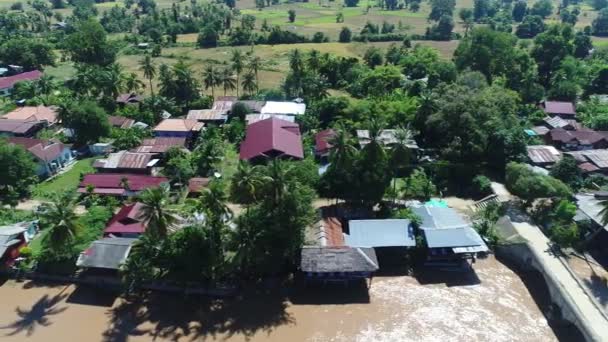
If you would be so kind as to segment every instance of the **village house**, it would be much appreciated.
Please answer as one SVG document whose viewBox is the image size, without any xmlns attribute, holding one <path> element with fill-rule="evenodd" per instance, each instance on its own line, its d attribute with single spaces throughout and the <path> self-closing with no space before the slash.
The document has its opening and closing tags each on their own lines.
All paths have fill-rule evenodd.
<svg viewBox="0 0 608 342">
<path fill-rule="evenodd" d="M 558 116 L 564 119 L 576 119 L 576 112 L 574 104 L 572 102 L 550 101 L 544 101 L 541 105 L 541 107 L 546 114 L 551 117 Z"/>
<path fill-rule="evenodd" d="M 560 150 L 565 151 L 570 151 L 594 149 L 603 149 L 608 147 L 608 134 L 605 132 L 601 132 L 590 130 L 585 130 L 569 131 L 561 128 L 557 128 L 549 131 L 545 137 L 546 143 L 554 146 Z"/>
<path fill-rule="evenodd" d="M 154 138 L 144 139 L 139 147 L 133 148 L 131 152 L 143 153 L 147 153 L 155 155 L 155 157 L 159 157 L 163 155 L 168 150 L 173 147 L 182 149 L 186 149 L 186 138 L 172 137 L 158 137 Z"/>
<path fill-rule="evenodd" d="M 487 252 L 489 249 L 479 234 L 452 208 L 424 205 L 412 208 L 413 212 L 422 219 L 419 226 L 427 248 L 427 260 L 426 265 L 431 266 L 450 266 L 459 267 L 464 265 L 468 265 L 468 261 L 474 261 L 477 254 Z"/>
<path fill-rule="evenodd" d="M 283 115 L 289 115 L 294 116 L 303 115 L 306 110 L 306 105 L 303 103 L 281 101 L 283 102 L 273 101 L 267 101 L 261 109 L 260 114 Z"/>
<path fill-rule="evenodd" d="M 257 122 L 247 126 L 246 137 L 240 147 L 240 159 L 255 162 L 261 162 L 271 158 L 294 159 L 303 159 L 303 149 L 299 127 L 297 124 L 275 118 L 270 118 L 265 120 Z"/>
<path fill-rule="evenodd" d="M 164 119 L 153 129 L 154 137 L 169 137 L 194 138 L 205 125 L 194 120 L 184 119 Z"/>
<path fill-rule="evenodd" d="M 42 72 L 38 70 L 31 71 L 22 73 L 11 76 L 5 77 L 0 77 L 0 96 L 7 96 L 11 95 L 11 93 L 16 83 L 24 81 L 33 81 L 37 80 L 41 78 L 43 74 Z"/>
<path fill-rule="evenodd" d="M 108 118 L 109 122 L 112 127 L 117 128 L 124 129 L 131 128 L 135 122 L 135 120 L 126 117 L 120 116 L 108 116 Z"/>
<path fill-rule="evenodd" d="M 389 148 L 400 142 L 398 141 L 397 134 L 398 130 L 394 129 L 387 129 L 380 131 L 379 138 L 380 143 Z M 357 130 L 357 138 L 361 149 L 371 142 L 370 134 L 369 130 Z M 415 140 L 410 139 L 405 142 L 407 147 L 412 150 L 418 150 L 419 148 Z"/>
<path fill-rule="evenodd" d="M 57 123 L 57 111 L 53 108 L 40 105 L 41 106 L 29 106 L 19 107 L 1 116 L 1 119 L 15 120 L 19 121 L 30 122 L 41 122 L 45 124 L 46 127 L 51 126 Z"/>
<path fill-rule="evenodd" d="M 104 237 L 113 237 L 136 238 L 145 232 L 147 224 L 141 218 L 141 210 L 142 204 L 138 202 L 126 205 L 125 205 L 114 215 L 107 225 L 104 231 Z"/>
<path fill-rule="evenodd" d="M 330 142 L 336 136 L 336 132 L 332 129 L 327 129 L 317 133 L 315 136 L 315 150 L 314 152 L 316 157 L 320 159 L 322 162 L 326 162 L 331 150 L 332 146 Z"/>
<path fill-rule="evenodd" d="M 102 195 L 122 197 L 126 197 L 135 196 L 145 189 L 158 187 L 164 184 L 168 184 L 169 180 L 165 177 L 129 174 L 87 174 L 80 183 L 77 191 L 82 194 L 91 192 L 95 194 Z"/>
<path fill-rule="evenodd" d="M 231 110 L 234 104 L 238 101 L 238 97 L 234 96 L 220 96 L 215 99 L 211 109 L 213 110 L 222 111 L 229 113 Z"/>
<path fill-rule="evenodd" d="M 562 156 L 561 152 L 557 150 L 554 146 L 546 145 L 531 145 L 526 147 L 528 157 L 532 165 L 546 168 L 550 167 L 556 163 L 560 160 Z"/>
<path fill-rule="evenodd" d="M 65 145 L 58 141 L 17 137 L 12 137 L 7 139 L 10 144 L 12 144 L 21 146 L 29 152 L 36 161 L 38 165 L 36 172 L 39 177 L 45 178 L 57 173 L 58 172 L 75 161 L 74 156 L 69 145 Z"/>
<path fill-rule="evenodd" d="M 604 207 L 601 202 L 608 199 L 608 193 L 604 192 L 598 192 L 594 193 L 580 193 L 575 195 L 577 207 L 577 213 L 573 219 L 578 223 L 588 222 L 592 224 L 581 224 L 580 227 L 585 227 L 589 229 L 583 232 L 586 240 L 593 246 L 598 248 L 608 255 L 608 250 L 606 247 L 608 244 L 608 225 L 604 224 L 602 217 L 602 211 Z"/>
<path fill-rule="evenodd" d="M 207 125 L 210 124 L 221 125 L 225 123 L 228 117 L 228 111 L 226 110 L 204 109 L 199 110 L 189 110 L 187 117 L 188 120 L 192 120 L 203 123 Z"/>
<path fill-rule="evenodd" d="M 155 174 L 155 167 L 159 160 L 153 158 L 153 154 L 145 153 L 136 153 L 124 151 L 120 151 L 115 153 L 111 153 L 105 158 L 96 160 L 93 164 L 93 166 L 98 172 L 117 173 L 148 174 Z"/>
<path fill-rule="evenodd" d="M 315 281 L 324 283 L 333 282 L 346 282 L 354 280 L 370 279 L 379 268 L 379 264 L 375 252 L 373 248 L 328 247 L 310 246 L 304 246 L 301 251 L 301 256 L 300 269 L 304 274 L 306 281 Z"/>
<path fill-rule="evenodd" d="M 597 173 L 601 173 L 608 174 L 608 150 L 604 149 L 598 149 L 596 150 L 589 150 L 566 152 L 566 154 L 574 158 L 577 162 L 579 168 L 584 174 Z"/>
<path fill-rule="evenodd" d="M 245 117 L 246 124 L 248 125 L 271 118 L 281 119 L 282 120 L 291 122 L 295 122 L 295 117 L 290 115 L 282 115 L 264 114 L 255 113 L 251 114 L 247 114 Z"/>
<path fill-rule="evenodd" d="M 17 137 L 32 137 L 36 135 L 36 133 L 43 129 L 45 126 L 44 122 L 38 121 L 28 121 L 20 120 L 4 119 L 0 119 L 0 136 Z"/>
<path fill-rule="evenodd" d="M 19 251 L 22 247 L 26 246 L 29 240 L 28 235 L 28 230 L 31 225 L 30 223 L 22 223 L 13 225 L 0 227 L 0 268 L 11 266 L 19 256 L 20 252 Z"/>
<path fill-rule="evenodd" d="M 87 249 L 80 254 L 75 265 L 81 268 L 103 269 L 110 270 L 118 270 L 122 264 L 126 261 L 130 253 L 132 245 L 138 239 L 134 238 L 129 238 L 109 237 L 94 241 Z"/>
<path fill-rule="evenodd" d="M 135 93 L 128 93 L 126 94 L 120 94 L 116 99 L 116 103 L 120 105 L 137 104 L 143 101 L 143 97 Z"/>
</svg>

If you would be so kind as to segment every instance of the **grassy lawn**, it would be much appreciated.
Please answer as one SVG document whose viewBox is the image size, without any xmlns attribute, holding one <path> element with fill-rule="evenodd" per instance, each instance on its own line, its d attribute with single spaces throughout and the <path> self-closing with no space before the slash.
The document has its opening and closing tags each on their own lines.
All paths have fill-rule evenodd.
<svg viewBox="0 0 608 342">
<path fill-rule="evenodd" d="M 92 164 L 96 158 L 88 158 L 77 161 L 75 165 L 72 166 L 70 170 L 50 180 L 37 184 L 33 192 L 34 197 L 38 199 L 47 199 L 53 196 L 53 194 L 59 193 L 65 191 L 75 190 L 80 182 L 80 175 L 84 173 L 90 173 L 94 171 Z"/>
</svg>

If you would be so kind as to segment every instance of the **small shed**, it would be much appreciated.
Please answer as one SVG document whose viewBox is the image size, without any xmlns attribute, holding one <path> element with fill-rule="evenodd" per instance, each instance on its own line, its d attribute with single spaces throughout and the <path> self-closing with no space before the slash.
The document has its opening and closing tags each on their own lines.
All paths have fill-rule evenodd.
<svg viewBox="0 0 608 342">
<path fill-rule="evenodd" d="M 357 280 L 371 278 L 374 272 L 379 269 L 378 261 L 375 252 L 373 248 L 324 247 L 310 246 L 302 247 L 300 268 L 307 280 L 315 280 L 324 282 Z"/>
<path fill-rule="evenodd" d="M 120 238 L 114 237 L 112 238 L 104 238 L 93 242 L 90 247 L 80 254 L 76 263 L 77 266 L 83 268 L 100 268 L 105 269 L 118 270 L 120 267 L 127 259 L 133 244 L 137 239 L 133 238 Z"/>
</svg>

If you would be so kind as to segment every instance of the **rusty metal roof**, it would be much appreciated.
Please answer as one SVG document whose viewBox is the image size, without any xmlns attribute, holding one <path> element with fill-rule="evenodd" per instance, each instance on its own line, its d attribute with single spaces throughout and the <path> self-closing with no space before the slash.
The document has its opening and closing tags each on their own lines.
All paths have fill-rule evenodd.
<svg viewBox="0 0 608 342">
<path fill-rule="evenodd" d="M 143 169 L 148 168 L 149 164 L 153 162 L 152 158 L 152 154 L 146 153 L 136 153 L 124 151 L 109 154 L 107 158 L 103 159 L 96 160 L 93 166 L 97 168 L 110 169 L 118 168 L 123 169 Z"/>
<path fill-rule="evenodd" d="M 206 121 L 225 121 L 227 117 L 227 110 L 203 109 L 201 110 L 190 110 L 187 115 L 187 120 Z"/>
<path fill-rule="evenodd" d="M 538 164 L 551 164 L 555 163 L 561 159 L 561 153 L 555 147 L 547 145 L 534 145 L 530 146 L 527 146 L 527 153 L 529 158 L 533 163 Z"/>
</svg>

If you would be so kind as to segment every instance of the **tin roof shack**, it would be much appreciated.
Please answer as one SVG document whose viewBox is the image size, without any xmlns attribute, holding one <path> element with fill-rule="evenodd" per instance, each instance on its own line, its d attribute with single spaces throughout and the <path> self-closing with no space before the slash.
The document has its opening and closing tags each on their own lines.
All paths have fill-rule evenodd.
<svg viewBox="0 0 608 342">
<path fill-rule="evenodd" d="M 398 130 L 394 129 L 385 129 L 380 132 L 379 141 L 384 145 L 388 147 L 392 147 L 399 142 L 398 135 Z M 357 137 L 360 147 L 362 148 L 371 142 L 370 134 L 369 130 L 357 130 Z M 406 141 L 407 148 L 414 150 L 418 150 L 419 148 L 415 140 L 411 139 Z"/>
<path fill-rule="evenodd" d="M 528 157 L 533 165 L 543 167 L 550 167 L 559 161 L 562 157 L 561 152 L 554 147 L 549 145 L 532 145 L 527 147 L 527 151 Z"/>
<path fill-rule="evenodd" d="M 595 193 L 580 193 L 575 195 L 577 207 L 577 213 L 574 220 L 578 222 L 582 222 L 586 221 L 591 224 L 580 226 L 589 227 L 587 231 L 583 232 L 585 239 L 602 251 L 604 254 L 608 255 L 608 229 L 608 225 L 603 224 L 602 215 L 602 211 L 604 207 L 601 202 L 608 199 L 608 193 L 604 192 L 599 192 Z"/>
<path fill-rule="evenodd" d="M 35 134 L 46 126 L 45 122 L 41 121 L 30 121 L 7 119 L 0 119 L 0 136 L 29 137 L 35 136 Z"/>
<path fill-rule="evenodd" d="M 565 154 L 573 157 L 577 162 L 578 166 L 584 174 L 599 173 L 608 174 L 608 150 L 604 149 L 598 149 L 596 150 L 586 150 L 580 151 L 566 152 Z"/>
<path fill-rule="evenodd" d="M 134 120 L 126 117 L 120 116 L 109 116 L 108 118 L 109 122 L 112 127 L 117 128 L 126 129 L 132 127 L 135 122 Z"/>
<path fill-rule="evenodd" d="M 576 119 L 576 113 L 574 104 L 571 102 L 549 101 L 545 101 L 540 105 L 547 115 L 552 116 L 558 116 L 564 119 Z"/>
<path fill-rule="evenodd" d="M 228 117 L 228 111 L 226 110 L 203 109 L 201 110 L 190 110 L 187 115 L 187 120 L 192 120 L 206 124 L 210 124 L 221 125 L 225 123 Z"/>
<path fill-rule="evenodd" d="M 344 241 L 345 245 L 352 247 L 374 248 L 383 268 L 402 267 L 405 254 L 407 253 L 407 249 L 416 245 L 414 233 L 414 228 L 411 222 L 405 219 L 367 219 L 365 220 L 352 220 L 348 221 L 348 232 L 344 234 Z"/>
<path fill-rule="evenodd" d="M 267 101 L 261 109 L 260 114 L 285 115 L 290 115 L 295 116 L 304 114 L 306 110 L 306 106 L 304 103 L 292 102 L 287 102 Z"/>
<path fill-rule="evenodd" d="M 141 145 L 131 150 L 131 152 L 144 153 L 149 153 L 155 155 L 155 158 L 161 156 L 171 148 L 174 147 L 182 149 L 186 149 L 186 145 L 187 143 L 186 138 L 172 137 L 156 137 L 158 138 L 144 139 Z"/>
<path fill-rule="evenodd" d="M 93 163 L 93 167 L 100 173 L 119 173 L 142 174 L 149 174 L 147 175 L 155 174 L 155 165 L 158 163 L 159 159 L 153 159 L 153 154 L 145 153 L 136 153 L 124 151 L 114 153 L 110 153 L 105 159 L 98 159 Z"/>
<path fill-rule="evenodd" d="M 26 234 L 27 232 L 27 227 L 19 225 L 8 226 L 0 227 L 0 267 L 7 267 L 12 265 L 17 257 L 19 257 L 19 249 L 27 244 Z"/>
<path fill-rule="evenodd" d="M 181 138 L 194 139 L 198 135 L 200 131 L 204 126 L 204 124 L 194 120 L 182 119 L 164 119 L 153 129 L 154 137 L 177 137 Z"/>
<path fill-rule="evenodd" d="M 141 212 L 142 204 L 138 202 L 122 206 L 117 214 L 115 214 L 109 222 L 104 231 L 104 237 L 113 237 L 136 238 L 145 232 L 147 224 L 141 218 Z"/>
<path fill-rule="evenodd" d="M 568 131 L 560 128 L 556 128 L 549 131 L 545 138 L 546 143 L 554 146 L 563 151 L 571 151 L 608 148 L 608 132 L 603 132 L 590 130 Z"/>
<path fill-rule="evenodd" d="M 138 239 L 130 238 L 103 238 L 92 243 L 89 248 L 88 248 L 80 254 L 77 260 L 76 265 L 81 268 L 92 268 L 101 269 L 118 270 L 122 264 L 126 261 L 131 250 L 132 245 Z"/>
<path fill-rule="evenodd" d="M 373 248 L 328 247 L 306 246 L 301 249 L 301 259 L 300 268 L 303 273 L 307 281 L 319 281 L 323 283 L 334 282 L 344 282 L 365 280 L 372 277 L 379 268 L 377 257 Z"/>
<path fill-rule="evenodd" d="M 487 252 L 489 249 L 481 237 L 454 209 L 447 207 L 425 206 L 411 208 L 413 212 L 421 218 L 422 222 L 419 227 L 421 229 L 428 251 L 425 265 L 434 266 L 438 266 L 461 267 L 465 265 L 469 266 L 468 260 L 474 262 L 477 253 Z"/>
</svg>

